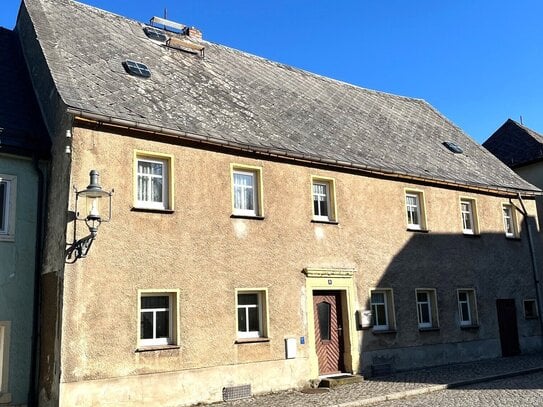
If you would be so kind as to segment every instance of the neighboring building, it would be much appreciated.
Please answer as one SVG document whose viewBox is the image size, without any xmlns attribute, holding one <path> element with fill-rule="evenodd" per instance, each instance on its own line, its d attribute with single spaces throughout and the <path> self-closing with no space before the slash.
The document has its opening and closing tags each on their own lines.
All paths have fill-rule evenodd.
<svg viewBox="0 0 543 407">
<path fill-rule="evenodd" d="M 34 376 L 35 362 L 35 309 L 37 305 L 36 276 L 38 276 L 40 231 L 38 225 L 43 206 L 41 202 L 43 194 L 45 168 L 42 159 L 47 157 L 47 136 L 32 90 L 16 33 L 0 27 L 0 405 L 31 405 L 35 384 Z"/>
<path fill-rule="evenodd" d="M 514 171 L 523 178 L 534 185 L 543 188 L 543 136 L 535 131 L 524 126 L 509 118 L 505 123 L 492 134 L 483 144 L 483 146 Z M 538 210 L 538 218 L 540 222 L 543 221 L 543 200 L 541 196 L 537 198 Z"/>
<path fill-rule="evenodd" d="M 541 332 L 535 305 L 532 256 L 525 224 L 533 221 L 537 188 L 520 178 L 424 101 L 359 88 L 202 40 L 194 28 L 175 34 L 68 0 L 25 0 L 16 25 L 38 99 L 53 138 L 51 180 L 44 265 L 40 389 L 41 405 L 180 405 L 216 401 L 237 391 L 259 393 L 300 387 L 323 374 L 410 368 L 541 350 Z M 98 170 L 105 190 L 115 189 L 111 222 L 102 224 L 87 257 L 77 259 L 72 243 L 88 234 L 85 224 L 77 219 L 74 185 L 81 189 L 88 183 L 89 170 Z M 183 27 L 157 19 L 162 26 Z"/>
</svg>

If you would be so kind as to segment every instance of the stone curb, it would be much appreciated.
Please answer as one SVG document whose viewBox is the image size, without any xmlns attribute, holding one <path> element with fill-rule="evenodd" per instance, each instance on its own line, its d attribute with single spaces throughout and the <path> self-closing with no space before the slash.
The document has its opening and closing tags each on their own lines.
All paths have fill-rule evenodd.
<svg viewBox="0 0 543 407">
<path fill-rule="evenodd" d="M 416 395 L 420 395 L 442 390 L 449 389 L 490 381 L 511 377 L 534 373 L 543 371 L 543 365 L 541 367 L 526 369 L 504 373 L 486 376 L 470 379 L 445 384 L 428 386 L 415 389 L 392 393 L 387 395 L 373 397 L 329 406 L 330 407 L 351 407 L 366 406 L 387 401 L 402 399 Z"/>
</svg>

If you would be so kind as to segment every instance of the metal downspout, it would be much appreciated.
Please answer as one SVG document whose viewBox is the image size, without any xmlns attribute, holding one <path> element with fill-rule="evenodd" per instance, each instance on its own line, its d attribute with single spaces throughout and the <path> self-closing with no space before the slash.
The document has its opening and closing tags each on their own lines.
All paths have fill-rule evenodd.
<svg viewBox="0 0 543 407">
<path fill-rule="evenodd" d="M 33 297 L 32 332 L 31 343 L 31 356 L 30 377 L 28 395 L 28 406 L 38 406 L 38 378 L 39 356 L 40 324 L 41 282 L 42 248 L 43 232 L 43 220 L 46 207 L 44 200 L 45 176 L 42 170 L 39 166 L 39 158 L 34 154 L 32 159 L 34 168 L 38 176 L 38 192 L 37 203 L 35 253 L 34 288 Z"/>
<path fill-rule="evenodd" d="M 525 207 L 523 200 L 519 192 L 517 195 L 522 208 L 524 219 L 526 226 L 528 236 L 531 258 L 533 273 L 534 282 L 536 294 L 536 299 L 539 319 L 541 331 L 540 336 L 542 343 L 541 350 L 543 350 L 543 318 L 540 290 L 540 283 L 538 275 L 537 263 L 536 259 L 534 246 L 532 234 L 530 225 L 528 221 L 528 214 Z"/>
</svg>

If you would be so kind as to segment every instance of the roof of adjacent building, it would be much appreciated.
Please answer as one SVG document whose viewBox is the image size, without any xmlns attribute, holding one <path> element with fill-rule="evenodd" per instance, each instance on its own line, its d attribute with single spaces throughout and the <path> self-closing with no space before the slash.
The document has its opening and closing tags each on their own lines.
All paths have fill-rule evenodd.
<svg viewBox="0 0 543 407">
<path fill-rule="evenodd" d="M 495 189 L 540 191 L 519 177 L 425 101 L 366 89 L 324 77 L 210 42 L 196 39 L 187 39 L 205 46 L 205 57 L 167 47 L 147 38 L 143 30 L 145 24 L 70 0 L 24 0 L 59 95 L 70 110 L 84 116 L 100 115 L 103 120 L 194 139 L 269 154 L 296 158 L 397 176 L 407 176 L 459 185 Z M 144 63 L 152 72 L 147 80 L 127 74 L 122 63 L 128 59 Z M 462 148 L 463 154 L 454 154 L 441 143 L 452 141 Z"/>
<path fill-rule="evenodd" d="M 26 69 L 26 65 L 22 56 L 17 36 L 13 31 L 0 27 L 0 153 L 4 152 L 29 155 L 35 152 L 42 156 L 47 154 L 49 147 L 49 140 L 31 85 L 30 78 Z"/>
<path fill-rule="evenodd" d="M 543 136 L 540 134 L 509 118 L 505 123 L 492 134 L 482 145 L 509 167 L 514 168 L 543 159 Z"/>
</svg>

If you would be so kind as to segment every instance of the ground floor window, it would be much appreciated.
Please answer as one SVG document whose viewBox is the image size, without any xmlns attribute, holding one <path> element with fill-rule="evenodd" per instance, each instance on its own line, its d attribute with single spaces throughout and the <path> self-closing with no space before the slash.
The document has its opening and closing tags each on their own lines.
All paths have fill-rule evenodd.
<svg viewBox="0 0 543 407">
<path fill-rule="evenodd" d="M 394 316 L 393 297 L 391 289 L 375 289 L 371 291 L 371 302 L 372 320 L 373 330 L 389 330 L 394 329 Z"/>
<path fill-rule="evenodd" d="M 477 312 L 475 290 L 471 289 L 460 289 L 457 291 L 457 295 L 459 314 L 459 321 L 461 326 L 472 326 L 478 324 L 477 316 Z"/>
<path fill-rule="evenodd" d="M 435 289 L 417 289 L 416 292 L 417 314 L 418 318 L 418 325 L 420 329 L 436 328 L 438 327 L 437 300 L 436 293 Z"/>
<path fill-rule="evenodd" d="M 11 321 L 0 321 L 0 403 L 11 403 L 11 396 L 9 392 L 9 379 L 8 375 L 9 371 L 9 355 L 10 339 Z"/>
<path fill-rule="evenodd" d="M 237 338 L 256 338 L 267 337 L 267 308 L 266 306 L 267 298 L 265 290 L 237 290 L 236 300 L 237 316 Z"/>
<path fill-rule="evenodd" d="M 140 295 L 140 325 L 139 346 L 171 345 L 176 343 L 175 327 L 176 317 L 176 308 L 177 297 L 176 293 L 168 292 L 142 292 Z"/>
<path fill-rule="evenodd" d="M 533 319 L 538 317 L 537 303 L 535 299 L 526 299 L 528 300 L 524 300 L 524 314 L 526 319 Z"/>
</svg>

